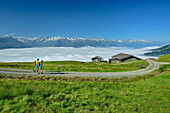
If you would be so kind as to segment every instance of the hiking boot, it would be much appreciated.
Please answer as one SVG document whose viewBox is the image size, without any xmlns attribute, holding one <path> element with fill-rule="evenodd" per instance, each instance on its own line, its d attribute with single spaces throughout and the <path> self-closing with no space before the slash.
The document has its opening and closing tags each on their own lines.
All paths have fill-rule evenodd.
<svg viewBox="0 0 170 113">
<path fill-rule="evenodd" d="M 43 74 L 43 72 L 40 73 Z"/>
<path fill-rule="evenodd" d="M 35 72 L 35 70 L 32 71 Z"/>
<path fill-rule="evenodd" d="M 40 74 L 40 72 L 37 73 Z"/>
<path fill-rule="evenodd" d="M 38 70 L 37 71 L 38 73 Z"/>
</svg>

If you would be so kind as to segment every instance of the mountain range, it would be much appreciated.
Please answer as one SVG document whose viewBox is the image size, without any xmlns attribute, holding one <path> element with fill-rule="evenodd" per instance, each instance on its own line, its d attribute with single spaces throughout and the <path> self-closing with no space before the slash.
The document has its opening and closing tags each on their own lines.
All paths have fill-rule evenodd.
<svg viewBox="0 0 170 113">
<path fill-rule="evenodd" d="M 17 48 L 34 47 L 83 47 L 87 46 L 96 47 L 125 47 L 140 48 L 152 46 L 159 46 L 165 44 L 165 42 L 156 41 L 140 40 L 114 40 L 96 39 L 91 39 L 79 38 L 75 38 L 59 37 L 51 37 L 43 36 L 39 38 L 34 38 L 16 37 L 12 37 L 8 35 L 7 36 L 1 37 L 0 38 L 0 49 L 11 48 Z"/>
<path fill-rule="evenodd" d="M 157 49 L 153 49 L 152 52 L 145 53 L 144 55 L 151 56 L 159 56 L 167 54 L 170 54 L 170 44 L 167 45 L 162 47 L 161 47 Z"/>
<path fill-rule="evenodd" d="M 0 37 L 0 49 L 11 48 L 22 48 L 31 47 L 26 44 L 17 40 L 12 37 L 7 35 L 8 36 Z"/>
</svg>

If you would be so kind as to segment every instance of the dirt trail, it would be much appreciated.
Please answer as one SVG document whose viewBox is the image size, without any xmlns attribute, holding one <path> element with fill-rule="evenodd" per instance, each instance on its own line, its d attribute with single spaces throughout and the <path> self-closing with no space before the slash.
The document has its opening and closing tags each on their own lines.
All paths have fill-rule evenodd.
<svg viewBox="0 0 170 113">
<path fill-rule="evenodd" d="M 168 63 L 154 62 L 149 60 L 147 61 L 149 64 L 146 68 L 138 70 L 125 72 L 64 72 L 44 71 L 44 74 L 39 74 L 30 70 L 13 69 L 7 68 L 0 68 L 0 74 L 17 75 L 24 75 L 41 76 L 53 76 L 70 77 L 101 77 L 105 78 L 110 77 L 118 78 L 123 77 L 129 77 L 140 76 L 145 75 L 150 73 L 156 69 L 157 69 L 160 64 L 170 64 L 170 63 Z"/>
</svg>

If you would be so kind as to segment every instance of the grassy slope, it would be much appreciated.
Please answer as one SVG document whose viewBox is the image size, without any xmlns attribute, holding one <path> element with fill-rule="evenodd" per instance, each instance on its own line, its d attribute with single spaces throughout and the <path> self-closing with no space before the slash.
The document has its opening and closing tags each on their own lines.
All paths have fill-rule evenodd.
<svg viewBox="0 0 170 113">
<path fill-rule="evenodd" d="M 167 55 L 160 56 L 160 58 L 154 61 L 159 62 L 170 62 L 170 54 L 165 54 Z"/>
<path fill-rule="evenodd" d="M 169 112 L 170 105 L 169 101 L 170 95 L 170 71 L 168 71 L 170 65 L 164 66 L 166 71 L 163 75 L 146 79 L 132 79 L 128 81 L 115 82 L 79 81 L 80 80 L 72 81 L 46 81 L 28 80 L 30 81 L 24 79 L 20 80 L 0 79 L 0 112 L 50 112 L 88 112 L 88 113 L 93 111 L 98 112 L 142 112 Z"/>
<path fill-rule="evenodd" d="M 158 56 L 166 54 L 170 54 L 170 44 L 168 45 L 167 45 L 157 49 L 155 49 L 151 52 L 145 53 L 145 55 L 152 56 Z"/>
<path fill-rule="evenodd" d="M 149 64 L 142 60 L 139 61 L 135 61 L 134 63 L 126 64 L 122 64 L 120 63 L 119 65 L 115 64 L 103 63 L 92 63 L 94 62 L 85 63 L 73 61 L 56 61 L 44 62 L 44 69 L 50 71 L 72 71 L 77 72 L 75 71 L 82 72 L 115 72 L 120 71 L 120 72 L 124 71 L 128 71 L 137 70 L 145 67 Z M 33 70 L 34 68 L 34 67 L 33 63 L 29 62 L 22 62 L 20 63 L 0 63 L 0 67 L 10 68 L 23 69 L 29 69 Z M 140 64 L 142 64 L 142 67 L 140 67 Z"/>
</svg>

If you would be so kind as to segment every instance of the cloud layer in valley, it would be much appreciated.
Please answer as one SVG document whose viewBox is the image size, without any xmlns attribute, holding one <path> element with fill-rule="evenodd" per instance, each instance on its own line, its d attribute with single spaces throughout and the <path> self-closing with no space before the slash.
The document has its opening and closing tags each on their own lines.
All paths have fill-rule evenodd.
<svg viewBox="0 0 170 113">
<path fill-rule="evenodd" d="M 139 49 L 113 47 L 108 48 L 104 48 L 86 47 L 79 48 L 67 47 L 42 47 L 40 48 L 29 48 L 11 49 L 6 49 L 0 50 L 0 62 L 33 62 L 35 59 L 40 58 L 40 60 L 49 61 L 71 61 L 69 60 L 78 61 L 83 61 L 87 62 L 91 61 L 91 58 L 95 56 L 100 56 L 104 58 L 104 60 L 107 60 L 112 56 L 119 53 L 125 53 L 134 55 L 144 59 L 147 58 L 148 58 L 148 56 L 144 56 L 143 53 L 147 52 L 152 49 L 159 48 L 157 47 L 150 47 Z"/>
</svg>

